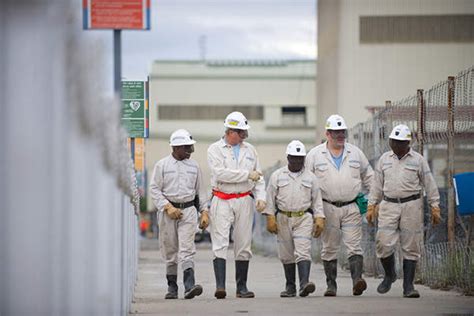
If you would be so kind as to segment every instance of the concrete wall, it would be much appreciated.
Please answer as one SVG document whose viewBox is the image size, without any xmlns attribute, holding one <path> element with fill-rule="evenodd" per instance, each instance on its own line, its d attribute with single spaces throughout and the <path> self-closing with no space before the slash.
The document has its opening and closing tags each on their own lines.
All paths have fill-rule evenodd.
<svg viewBox="0 0 474 316">
<path fill-rule="evenodd" d="M 107 96 L 112 94 L 109 88 L 104 86 L 104 63 L 111 56 L 100 49 L 103 43 L 94 39 L 93 35 L 82 30 L 81 1 L 0 1 L 0 77 L 0 217 L 0 315 L 123 315 L 128 313 L 136 277 L 137 261 L 137 219 L 128 195 L 133 195 L 132 174 L 124 136 L 119 125 L 119 102 Z"/>
<path fill-rule="evenodd" d="M 370 114 L 363 108 L 367 106 L 384 105 L 385 100 L 397 101 L 402 98 L 415 94 L 417 89 L 428 89 L 440 80 L 444 80 L 450 75 L 454 75 L 474 64 L 474 42 L 458 43 L 394 43 L 360 44 L 359 39 L 359 16 L 402 15 L 427 15 L 474 14 L 474 2 L 467 0 L 360 0 L 356 1 L 346 0 L 318 0 L 318 15 L 320 19 L 318 27 L 318 99 L 319 113 L 326 114 L 337 112 L 343 116 L 350 127 L 367 119 Z M 328 38 L 329 34 L 335 38 Z M 325 118 L 320 118 L 319 123 Z"/>
<path fill-rule="evenodd" d="M 151 104 L 174 104 L 183 105 L 190 104 L 221 105 L 225 104 L 244 105 L 283 105 L 308 104 L 314 106 L 316 96 L 314 87 L 315 73 L 315 61 L 294 61 L 273 65 L 267 65 L 272 61 L 263 61 L 261 67 L 256 63 L 250 67 L 251 61 L 245 62 L 235 65 L 224 66 L 213 66 L 212 62 L 193 62 L 179 61 L 175 62 L 157 61 L 152 66 L 150 93 Z"/>
</svg>

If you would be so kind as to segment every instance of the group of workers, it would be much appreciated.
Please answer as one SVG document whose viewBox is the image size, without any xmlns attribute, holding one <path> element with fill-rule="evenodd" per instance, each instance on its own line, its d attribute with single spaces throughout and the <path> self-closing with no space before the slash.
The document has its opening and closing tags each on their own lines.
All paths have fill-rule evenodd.
<svg viewBox="0 0 474 316">
<path fill-rule="evenodd" d="M 277 236 L 279 258 L 283 265 L 286 284 L 279 297 L 305 297 L 315 291 L 315 284 L 309 281 L 312 238 L 321 238 L 322 244 L 321 256 L 326 276 L 327 288 L 323 296 L 337 296 L 337 257 L 342 239 L 346 248 L 353 285 L 352 294 L 358 296 L 366 290 L 367 284 L 363 278 L 362 217 L 359 199 L 368 193 L 367 220 L 372 226 L 378 221 L 376 240 L 376 253 L 386 273 L 377 290 L 380 294 L 387 293 L 397 278 L 394 254 L 399 241 L 403 257 L 403 297 L 420 297 L 413 285 L 416 264 L 421 252 L 420 245 L 423 229 L 423 192 L 425 192 L 431 211 L 432 224 L 437 224 L 441 221 L 438 190 L 426 160 L 410 148 L 411 132 L 406 125 L 396 125 L 389 137 L 390 151 L 383 154 L 373 170 L 363 152 L 357 147 L 347 142 L 347 125 L 340 115 L 331 115 L 326 122 L 326 141 L 307 152 L 303 143 L 295 139 L 286 146 L 287 165 L 273 172 L 266 189 L 256 149 L 245 140 L 250 126 L 245 116 L 239 112 L 232 112 L 224 119 L 225 133 L 221 139 L 209 146 L 207 155 L 211 176 L 212 195 L 210 201 L 201 193 L 201 171 L 196 161 L 190 159 L 196 142 L 188 131 L 181 129 L 174 132 L 170 138 L 171 154 L 156 163 L 150 185 L 150 194 L 158 213 L 160 248 L 166 264 L 166 277 L 168 285 L 166 299 L 178 299 L 177 275 L 179 262 L 183 271 L 184 298 L 190 299 L 203 293 L 203 287 L 195 283 L 193 258 L 195 254 L 194 236 L 198 222 L 201 229 L 209 228 L 212 242 L 213 262 L 216 284 L 215 297 L 220 300 L 226 297 L 226 269 L 230 230 L 233 225 L 236 292 L 238 298 L 254 298 L 254 293 L 247 288 L 249 261 L 252 257 L 251 244 L 254 209 L 266 217 L 266 229 Z M 299 277 L 299 289 L 297 294 L 296 269 Z"/>
</svg>

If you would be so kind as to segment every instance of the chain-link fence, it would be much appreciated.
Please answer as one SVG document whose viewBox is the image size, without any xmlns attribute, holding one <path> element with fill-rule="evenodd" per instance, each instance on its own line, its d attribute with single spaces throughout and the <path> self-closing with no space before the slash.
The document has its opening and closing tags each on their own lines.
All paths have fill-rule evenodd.
<svg viewBox="0 0 474 316">
<path fill-rule="evenodd" d="M 457 75 L 440 82 L 427 90 L 418 90 L 417 93 L 395 102 L 386 101 L 385 106 L 376 108 L 373 117 L 367 121 L 356 125 L 349 132 L 349 141 L 359 147 L 367 156 L 373 166 L 382 154 L 390 149 L 388 145 L 388 137 L 393 127 L 399 124 L 406 124 L 413 132 L 412 147 L 425 156 L 428 161 L 440 191 L 443 222 L 435 227 L 430 224 L 429 209 L 426 202 L 424 209 L 424 235 L 423 256 L 420 262 L 418 275 L 423 283 L 436 287 L 458 287 L 471 294 L 474 284 L 472 249 L 469 239 L 467 219 L 456 215 L 452 182 L 452 176 L 456 173 L 474 171 L 474 101 L 473 97 L 474 81 L 474 67 L 470 67 Z M 377 276 L 384 272 L 375 255 L 374 237 L 377 230 L 364 224 L 364 236 L 363 245 L 365 252 L 365 267 L 366 273 Z"/>
<path fill-rule="evenodd" d="M 349 132 L 349 142 L 359 147 L 366 155 L 373 167 L 383 153 L 389 150 L 388 137 L 393 127 L 399 124 L 406 124 L 413 132 L 412 148 L 423 154 L 429 163 L 440 191 L 440 204 L 443 220 L 440 225 L 432 226 L 430 220 L 430 212 L 426 202 L 424 212 L 424 239 L 422 258 L 419 263 L 418 280 L 427 285 L 437 288 L 447 288 L 456 287 L 468 294 L 473 294 L 474 280 L 474 264 L 472 254 L 473 247 L 469 244 L 468 221 L 455 213 L 448 214 L 449 207 L 454 208 L 454 197 L 449 191 L 454 192 L 449 180 L 454 172 L 459 173 L 474 170 L 474 101 L 473 97 L 474 81 L 474 66 L 447 80 L 438 83 L 426 91 L 420 90 L 415 94 L 394 102 L 386 101 L 386 105 L 375 109 L 373 116 L 365 122 L 355 125 Z M 364 253 L 364 267 L 366 276 L 383 277 L 383 269 L 375 254 L 375 240 L 376 228 L 368 226 L 364 218 L 362 246 Z M 267 255 L 275 255 L 277 251 L 276 237 L 266 232 L 264 219 L 260 216 L 256 216 L 253 244 L 257 250 Z M 321 240 L 313 239 L 313 258 L 316 262 L 320 261 Z M 347 267 L 347 259 L 343 245 L 337 259 L 342 267 Z M 279 163 L 265 171 L 265 178 L 267 182 L 271 174 L 283 165 Z M 397 250 L 397 275 L 402 276 L 402 258 Z M 449 226 L 452 226 L 453 236 L 448 244 Z M 448 217 L 451 222 L 448 226 Z"/>
</svg>

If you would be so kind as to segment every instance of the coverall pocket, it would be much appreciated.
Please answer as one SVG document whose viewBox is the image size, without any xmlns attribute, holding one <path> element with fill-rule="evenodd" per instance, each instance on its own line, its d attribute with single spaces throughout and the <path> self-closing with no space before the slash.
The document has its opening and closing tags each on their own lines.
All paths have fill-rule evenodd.
<svg viewBox="0 0 474 316">
<path fill-rule="evenodd" d="M 360 163 L 350 162 L 352 163 L 349 163 L 351 175 L 354 178 L 360 179 Z"/>
<path fill-rule="evenodd" d="M 191 170 L 187 170 L 189 171 L 186 171 L 189 181 L 186 182 L 186 184 L 187 188 L 193 190 L 196 188 L 197 176 L 197 171 Z"/>
<path fill-rule="evenodd" d="M 392 164 L 386 164 L 381 167 L 384 179 L 384 180 L 386 183 L 385 185 L 394 181 L 393 177 L 397 175 L 393 175 Z"/>
<path fill-rule="evenodd" d="M 302 180 L 301 184 L 301 188 L 304 193 L 309 192 L 309 194 L 310 194 L 312 187 L 312 182 L 307 180 Z"/>
<path fill-rule="evenodd" d="M 328 169 L 327 163 L 323 165 L 319 165 L 315 167 L 315 175 L 319 178 L 323 178 L 325 175 Z"/>
<path fill-rule="evenodd" d="M 287 179 L 278 179 L 277 184 L 278 187 L 281 188 L 287 186 L 289 184 L 289 180 Z"/>
<path fill-rule="evenodd" d="M 404 167 L 404 171 L 405 171 L 403 176 L 404 178 L 404 182 L 412 183 L 416 183 L 419 181 L 418 174 L 418 166 L 412 165 L 407 165 Z"/>
</svg>

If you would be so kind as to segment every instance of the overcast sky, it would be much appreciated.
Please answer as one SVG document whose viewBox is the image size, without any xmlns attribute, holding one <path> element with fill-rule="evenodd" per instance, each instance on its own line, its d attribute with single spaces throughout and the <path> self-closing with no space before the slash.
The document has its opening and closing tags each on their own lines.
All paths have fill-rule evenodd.
<svg viewBox="0 0 474 316">
<path fill-rule="evenodd" d="M 148 74 L 152 61 L 158 59 L 180 59 L 193 60 L 200 59 L 203 52 L 199 43 L 205 42 L 205 54 L 207 59 L 307 59 L 316 57 L 316 0 L 152 0 L 151 31 L 122 31 L 122 76 L 128 79 L 145 79 Z"/>
</svg>

